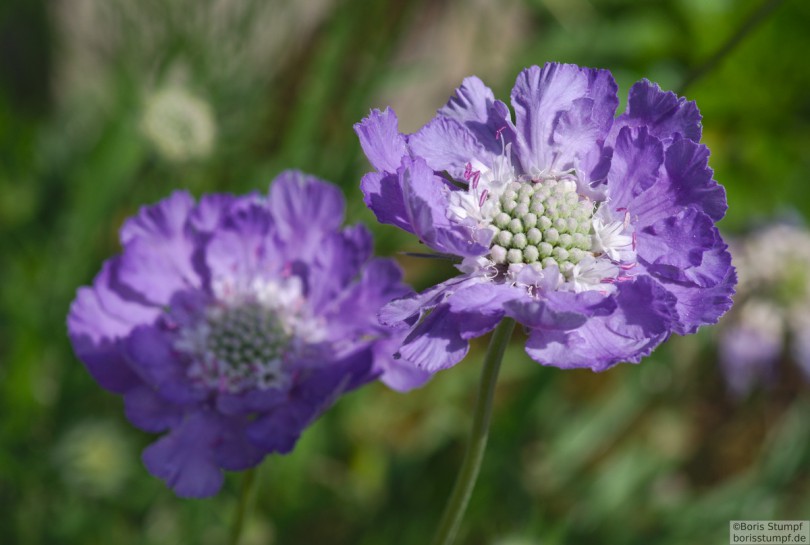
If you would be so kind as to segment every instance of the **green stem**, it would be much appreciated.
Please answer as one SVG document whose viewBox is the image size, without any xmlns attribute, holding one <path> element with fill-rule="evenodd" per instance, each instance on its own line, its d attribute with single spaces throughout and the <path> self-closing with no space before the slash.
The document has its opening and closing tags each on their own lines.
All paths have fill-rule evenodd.
<svg viewBox="0 0 810 545">
<path fill-rule="evenodd" d="M 452 492 L 433 540 L 433 545 L 450 545 L 454 541 L 477 479 L 486 446 L 492 411 L 492 404 L 499 371 L 505 350 L 511 338 L 515 325 L 514 319 L 506 318 L 497 326 L 492 336 L 487 354 L 484 361 L 468 446 Z"/>
<path fill-rule="evenodd" d="M 229 545 L 238 545 L 240 539 L 252 489 L 255 481 L 257 467 L 254 467 L 244 472 L 239 501 L 231 530 Z"/>
</svg>

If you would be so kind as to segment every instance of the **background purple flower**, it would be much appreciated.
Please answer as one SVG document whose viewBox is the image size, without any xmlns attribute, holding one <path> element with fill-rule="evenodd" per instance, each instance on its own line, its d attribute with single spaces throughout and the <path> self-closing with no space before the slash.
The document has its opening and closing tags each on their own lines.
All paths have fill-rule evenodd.
<svg viewBox="0 0 810 545">
<path fill-rule="evenodd" d="M 406 324 L 411 328 L 398 353 L 423 369 L 434 371 L 452 366 L 465 356 L 469 340 L 490 331 L 505 315 L 516 319 L 528 329 L 527 353 L 540 363 L 566 368 L 586 367 L 601 371 L 621 361 L 637 362 L 672 333 L 694 333 L 700 325 L 714 323 L 729 308 L 736 278 L 726 246 L 715 225 L 727 210 L 724 189 L 713 180 L 706 146 L 700 144 L 701 118 L 696 106 L 644 79 L 631 87 L 626 111 L 616 119 L 617 87 L 609 71 L 552 63 L 522 71 L 510 96 L 515 115 L 476 77 L 467 78 L 434 118 L 414 134 L 401 134 L 393 110 L 374 111 L 354 128 L 375 171 L 365 175 L 361 183 L 366 202 L 381 222 L 396 225 L 418 236 L 431 250 L 460 257 L 461 275 L 422 293 L 392 302 L 380 315 L 390 325 Z"/>
<path fill-rule="evenodd" d="M 810 233 L 802 226 L 785 223 L 776 223 L 764 227 L 732 242 L 736 264 L 740 277 L 735 309 L 722 320 L 719 335 L 719 352 L 720 362 L 730 390 L 735 395 L 743 397 L 759 385 L 770 386 L 779 374 L 777 363 L 787 355 L 797 363 L 804 377 L 810 380 L 810 272 Z"/>
<path fill-rule="evenodd" d="M 122 254 L 107 261 L 91 287 L 80 288 L 68 316 L 68 328 L 75 352 L 101 386 L 123 396 L 128 420 L 146 432 L 169 432 L 142 453 L 148 471 L 162 479 L 180 496 L 203 497 L 217 493 L 223 481 L 223 470 L 242 470 L 258 464 L 269 452 L 289 453 L 303 429 L 342 394 L 380 376 L 392 387 L 403 390 L 422 384 L 429 375 L 392 359 L 386 348 L 395 332 L 378 324 L 377 311 L 388 300 L 409 294 L 397 266 L 390 260 L 372 258 L 372 237 L 362 225 L 342 228 L 344 199 L 336 187 L 296 172 L 285 172 L 272 184 L 269 196 L 207 195 L 197 203 L 187 193 L 178 192 L 126 221 L 121 231 Z"/>
</svg>

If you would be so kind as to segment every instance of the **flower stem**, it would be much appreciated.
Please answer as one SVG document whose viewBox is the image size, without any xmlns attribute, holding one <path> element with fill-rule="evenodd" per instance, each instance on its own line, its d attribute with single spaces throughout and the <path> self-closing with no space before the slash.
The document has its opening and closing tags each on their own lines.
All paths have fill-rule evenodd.
<svg viewBox="0 0 810 545">
<path fill-rule="evenodd" d="M 433 545 L 450 545 L 454 541 L 477 479 L 486 446 L 492 411 L 492 404 L 499 371 L 505 350 L 511 338 L 515 325 L 514 319 L 506 318 L 495 329 L 484 361 L 468 446 L 452 492 L 433 540 Z"/>
<path fill-rule="evenodd" d="M 684 95 L 686 90 L 690 87 L 697 81 L 713 70 L 726 57 L 774 11 L 784 0 L 764 0 L 757 10 L 750 15 L 735 32 L 735 33 L 726 40 L 714 54 L 701 65 L 697 67 L 688 74 L 678 90 L 678 95 Z"/>
<path fill-rule="evenodd" d="M 248 507 L 250 497 L 256 475 L 256 466 L 244 472 L 239 501 L 231 529 L 229 545 L 238 545 L 242 533 L 245 517 Z"/>
</svg>

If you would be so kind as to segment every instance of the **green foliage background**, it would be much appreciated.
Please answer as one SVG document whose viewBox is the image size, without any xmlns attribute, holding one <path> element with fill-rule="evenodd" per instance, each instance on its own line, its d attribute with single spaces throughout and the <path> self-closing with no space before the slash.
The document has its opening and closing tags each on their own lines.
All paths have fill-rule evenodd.
<svg viewBox="0 0 810 545">
<path fill-rule="evenodd" d="M 478 74 L 504 99 L 521 67 L 553 60 L 611 69 L 619 83 L 621 97 L 642 76 L 675 90 L 692 75 L 700 75 L 684 92 L 700 106 L 716 179 L 727 187 L 730 209 L 721 227 L 728 233 L 742 232 L 773 216 L 810 214 L 807 185 L 810 168 L 810 3 L 799 0 L 767 3 L 761 22 L 704 74 L 701 69 L 763 4 L 747 0 L 529 0 L 456 2 L 420 0 L 217 1 L 7 0 L 0 7 L 0 542 L 15 544 L 217 544 L 225 541 L 238 494 L 240 475 L 230 475 L 221 495 L 205 501 L 180 500 L 143 469 L 138 454 L 154 438 L 131 427 L 123 417 L 121 400 L 99 389 L 73 355 L 66 337 L 65 316 L 77 286 L 89 283 L 104 259 L 118 251 L 117 230 L 125 216 L 181 187 L 194 193 L 262 191 L 283 168 L 299 168 L 340 184 L 349 201 L 348 222 L 363 221 L 374 229 L 379 254 L 395 255 L 419 290 L 449 276 L 453 269 L 396 254 L 419 248 L 413 239 L 393 228 L 376 225 L 360 199 L 358 180 L 368 167 L 351 128 L 372 107 L 394 106 L 407 130 L 419 127 L 449 97 L 464 75 Z M 540 367 L 523 354 L 520 332 L 507 353 L 497 397 L 490 446 L 459 542 L 467 544 L 727 544 L 729 519 L 810 519 L 810 392 L 796 370 L 782 361 L 777 387 L 737 401 L 727 394 L 717 364 L 711 328 L 689 338 L 674 338 L 639 366 L 624 365 L 602 374 Z M 426 544 L 437 521 L 462 454 L 485 340 L 481 339 L 465 362 L 410 395 L 397 394 L 376 383 L 347 396 L 306 433 L 292 455 L 270 457 L 263 465 L 245 544 Z M 214 152 L 203 159 L 174 162 L 164 159 L 139 130 L 145 102 L 152 91 L 176 80 L 210 103 L 218 127 Z"/>
</svg>

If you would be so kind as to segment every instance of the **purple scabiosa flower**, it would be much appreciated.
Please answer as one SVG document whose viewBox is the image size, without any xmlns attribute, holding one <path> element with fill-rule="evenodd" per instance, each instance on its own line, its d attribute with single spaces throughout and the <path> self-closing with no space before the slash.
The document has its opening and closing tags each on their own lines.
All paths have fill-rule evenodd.
<svg viewBox="0 0 810 545">
<path fill-rule="evenodd" d="M 398 354 L 425 370 L 435 371 L 452 366 L 465 356 L 469 340 L 490 331 L 503 317 L 512 317 L 528 329 L 527 353 L 539 363 L 566 368 L 606 369 L 621 361 L 637 362 L 672 333 L 694 333 L 700 325 L 714 323 L 729 308 L 736 278 L 727 249 L 715 225 L 726 211 L 725 193 L 708 166 L 708 149 L 700 143 L 701 117 L 696 106 L 644 79 L 631 88 L 626 112 L 616 118 L 617 87 L 609 71 L 550 63 L 520 72 L 510 97 L 515 116 L 477 77 L 468 77 L 434 118 L 414 134 L 401 134 L 393 110 L 375 111 L 354 127 L 374 171 L 365 175 L 361 183 L 366 202 L 381 222 L 396 225 L 412 233 L 434 251 L 459 257 L 461 275 L 422 293 L 397 300 L 385 307 L 380 316 L 387 324 L 405 324 L 411 329 Z"/>
<path fill-rule="evenodd" d="M 409 294 L 397 266 L 388 259 L 371 259 L 371 235 L 362 225 L 342 228 L 344 199 L 336 187 L 297 172 L 284 172 L 271 185 L 269 196 L 208 195 L 196 203 L 188 193 L 178 192 L 127 220 L 121 231 L 122 254 L 107 261 L 91 286 L 80 288 L 68 316 L 68 330 L 76 354 L 101 386 L 123 396 L 128 420 L 146 432 L 169 432 L 145 450 L 142 458 L 149 472 L 165 481 L 181 497 L 206 497 L 220 490 L 224 470 L 242 470 L 258 464 L 268 452 L 289 453 L 302 431 L 342 394 L 378 377 L 396 389 L 405 390 L 422 384 L 429 374 L 391 359 L 392 331 L 380 325 L 376 313 L 387 300 Z"/>
<path fill-rule="evenodd" d="M 740 276 L 735 309 L 721 321 L 719 335 L 719 358 L 730 392 L 737 397 L 745 396 L 759 385 L 770 386 L 778 376 L 777 362 L 786 355 L 797 363 L 803 375 L 810 381 L 810 271 L 810 234 L 805 227 L 784 223 L 778 223 L 766 226 L 746 236 L 732 241 L 736 265 Z"/>
</svg>

